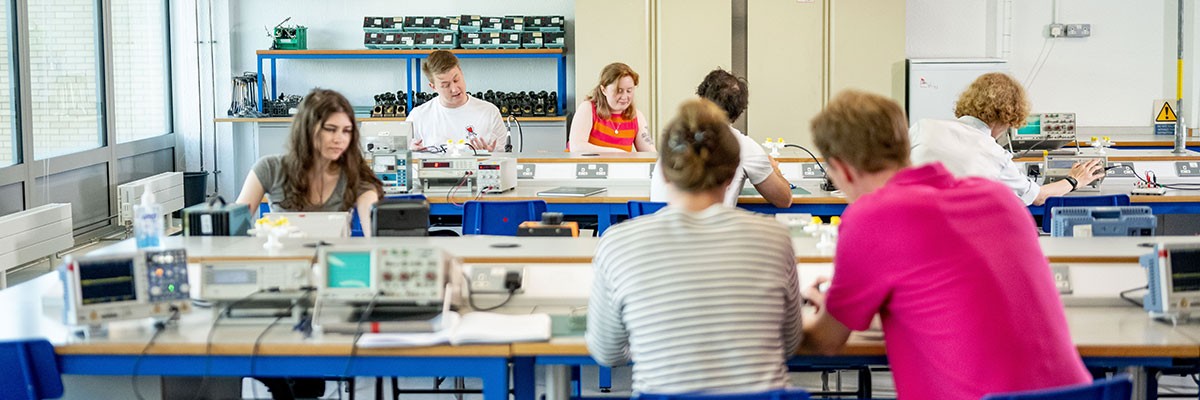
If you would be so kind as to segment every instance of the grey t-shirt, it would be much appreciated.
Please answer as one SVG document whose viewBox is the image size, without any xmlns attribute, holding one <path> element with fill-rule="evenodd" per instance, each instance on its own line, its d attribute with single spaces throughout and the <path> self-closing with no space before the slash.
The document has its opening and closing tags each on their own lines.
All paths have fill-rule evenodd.
<svg viewBox="0 0 1200 400">
<path fill-rule="evenodd" d="M 336 212 L 349 210 L 352 205 L 345 204 L 343 199 L 346 183 L 346 178 L 344 172 L 340 177 L 332 193 L 324 204 L 313 209 L 305 210 L 293 210 L 285 209 L 281 203 L 285 197 L 284 186 L 285 175 L 282 161 L 283 155 L 263 156 L 251 169 L 260 182 L 268 198 L 271 212 L 313 211 L 325 211 Z"/>
</svg>

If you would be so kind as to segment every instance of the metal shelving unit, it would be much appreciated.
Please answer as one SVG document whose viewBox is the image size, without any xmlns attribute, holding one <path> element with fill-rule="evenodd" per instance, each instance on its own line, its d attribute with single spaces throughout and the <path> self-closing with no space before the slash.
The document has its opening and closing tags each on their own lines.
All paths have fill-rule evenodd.
<svg viewBox="0 0 1200 400">
<path fill-rule="evenodd" d="M 360 50 L 257 50 L 258 93 L 259 99 L 264 99 L 264 61 L 270 61 L 270 77 L 271 98 L 277 97 L 277 61 L 282 59 L 303 60 L 370 59 L 384 59 L 405 60 L 408 104 L 413 104 L 413 88 L 421 87 L 420 61 L 436 50 L 377 50 L 363 49 Z M 501 49 L 493 50 L 455 49 L 450 51 L 454 53 L 461 59 L 554 59 L 557 64 L 558 116 L 565 116 L 566 100 L 566 49 Z M 258 111 L 262 112 L 263 102 L 259 100 Z"/>
</svg>

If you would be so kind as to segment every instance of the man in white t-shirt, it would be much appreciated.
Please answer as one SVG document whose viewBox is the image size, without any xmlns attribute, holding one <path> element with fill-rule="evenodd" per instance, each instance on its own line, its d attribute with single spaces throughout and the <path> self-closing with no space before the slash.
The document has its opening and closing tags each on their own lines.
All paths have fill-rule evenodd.
<svg viewBox="0 0 1200 400">
<path fill-rule="evenodd" d="M 503 151 L 508 133 L 504 126 L 499 110 L 495 105 L 472 96 L 466 91 L 464 77 L 457 58 L 451 51 L 439 50 L 430 54 L 422 64 L 422 71 L 429 82 L 428 86 L 438 94 L 436 98 L 412 110 L 407 119 L 414 124 L 414 137 L 410 145 L 414 150 L 418 150 L 446 144 L 448 140 L 464 140 L 478 151 Z"/>
<path fill-rule="evenodd" d="M 779 208 L 789 208 L 793 199 L 790 184 L 779 171 L 777 162 L 767 154 L 761 146 L 751 138 L 731 126 L 731 130 L 734 134 L 740 147 L 740 164 L 729 187 L 727 187 L 723 203 L 728 206 L 736 206 L 739 197 L 746 181 L 750 182 L 767 201 Z M 730 122 L 736 121 L 745 110 L 748 103 L 748 91 L 746 81 L 722 69 L 716 69 L 709 73 L 697 89 L 697 95 L 715 103 L 726 112 Z M 650 201 L 665 202 L 671 197 L 672 188 L 661 176 L 661 164 L 656 164 L 651 179 Z"/>
</svg>

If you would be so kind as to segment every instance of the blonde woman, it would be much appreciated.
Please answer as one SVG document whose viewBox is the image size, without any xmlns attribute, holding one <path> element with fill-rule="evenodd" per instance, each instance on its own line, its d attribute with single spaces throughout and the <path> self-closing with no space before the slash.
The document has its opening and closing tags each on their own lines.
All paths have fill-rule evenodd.
<svg viewBox="0 0 1200 400">
<path fill-rule="evenodd" d="M 1009 187 L 1027 205 L 1041 205 L 1048 197 L 1061 196 L 1104 176 L 1104 167 L 1098 159 L 1074 165 L 1067 179 L 1040 186 L 1022 172 L 1012 160 L 1013 155 L 997 144 L 996 139 L 1010 129 L 1024 125 L 1030 108 L 1024 89 L 1015 79 L 1004 73 L 988 73 L 977 78 L 961 95 L 955 106 L 956 121 L 922 119 L 910 127 L 911 157 L 914 164 L 939 161 L 955 175 L 960 177 L 975 176 L 997 180 Z"/>
</svg>

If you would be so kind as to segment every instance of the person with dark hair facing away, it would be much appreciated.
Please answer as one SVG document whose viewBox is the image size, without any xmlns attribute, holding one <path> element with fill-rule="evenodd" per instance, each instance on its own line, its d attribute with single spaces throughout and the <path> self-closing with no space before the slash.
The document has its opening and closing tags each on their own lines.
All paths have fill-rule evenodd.
<svg viewBox="0 0 1200 400">
<path fill-rule="evenodd" d="M 724 110 L 730 124 L 730 130 L 736 138 L 739 148 L 740 163 L 733 179 L 726 192 L 723 203 L 728 206 L 735 206 L 746 182 L 749 181 L 761 195 L 775 207 L 786 208 L 791 206 L 793 198 L 790 184 L 779 170 L 777 161 L 770 157 L 758 143 L 732 126 L 732 122 L 736 121 L 748 107 L 748 91 L 745 79 L 738 77 L 727 71 L 719 68 L 710 72 L 697 88 L 696 93 L 699 97 L 711 101 Z M 672 189 L 662 178 L 660 162 L 652 172 L 650 196 L 651 201 L 666 202 Z"/>
<path fill-rule="evenodd" d="M 414 136 L 409 147 L 418 151 L 434 146 L 446 145 L 446 141 L 463 140 L 478 151 L 504 151 L 508 133 L 503 123 L 500 111 L 494 104 L 470 95 L 466 89 L 465 77 L 455 53 L 445 50 L 438 50 L 431 53 L 421 64 L 421 70 L 428 81 L 427 86 L 438 94 L 435 98 L 413 109 L 407 119 L 413 124 Z"/>
<path fill-rule="evenodd" d="M 665 179 L 679 190 L 668 206 L 659 212 L 614 226 L 600 239 L 593 262 L 595 276 L 590 294 L 586 340 L 590 355 L 601 365 L 618 366 L 633 362 L 633 389 L 634 393 L 753 392 L 784 388 L 787 384 L 786 359 L 793 354 L 801 335 L 799 287 L 792 244 L 785 227 L 769 217 L 722 205 L 723 196 L 738 167 L 738 146 L 723 111 L 705 99 L 686 101 L 663 132 L 658 143 Z"/>
<path fill-rule="evenodd" d="M 568 141 L 568 152 L 655 152 L 653 137 L 647 125 L 648 120 L 635 106 L 634 93 L 639 81 L 639 75 L 629 66 L 623 63 L 612 63 L 602 69 L 599 83 L 592 90 L 585 101 L 578 105 L 570 126 Z"/>
<path fill-rule="evenodd" d="M 863 92 L 847 91 L 836 96 L 812 121 L 813 140 L 827 163 L 826 170 L 850 203 L 842 217 L 834 263 L 834 275 L 826 295 L 816 288 L 828 279 L 820 278 L 804 294 L 817 307 L 816 317 L 807 319 L 802 348 L 815 353 L 835 355 L 843 346 L 852 330 L 866 330 L 876 315 L 881 317 L 888 359 L 900 399 L 979 400 L 984 394 L 1032 390 L 1086 383 L 1092 381 L 1070 337 L 1063 306 L 1038 239 L 1038 232 L 1025 206 L 1003 184 L 983 177 L 956 178 L 939 162 L 909 167 L 909 138 L 903 109 L 891 99 Z M 1004 246 L 996 246 L 996 233 L 1004 233 Z"/>
</svg>

